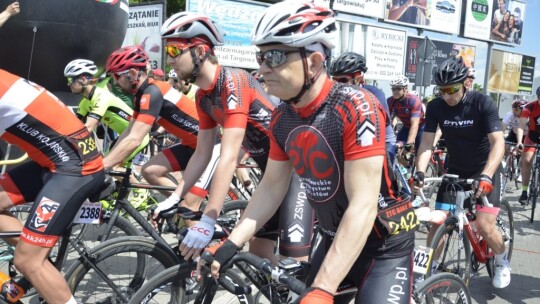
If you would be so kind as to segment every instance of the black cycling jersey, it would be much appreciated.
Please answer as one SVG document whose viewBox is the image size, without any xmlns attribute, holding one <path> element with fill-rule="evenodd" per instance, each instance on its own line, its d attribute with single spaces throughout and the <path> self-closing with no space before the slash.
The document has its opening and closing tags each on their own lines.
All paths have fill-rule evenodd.
<svg viewBox="0 0 540 304">
<path fill-rule="evenodd" d="M 482 169 L 485 165 L 487 161 L 490 149 L 490 145 L 487 134 L 503 130 L 499 118 L 498 111 L 495 104 L 489 96 L 473 91 L 468 91 L 462 100 L 457 106 L 450 106 L 440 97 L 433 100 L 428 104 L 426 115 L 426 123 L 424 132 L 435 133 L 438 125 L 440 127 L 446 143 L 448 153 L 451 157 L 448 165 L 450 169 L 461 171 L 475 172 Z"/>
</svg>

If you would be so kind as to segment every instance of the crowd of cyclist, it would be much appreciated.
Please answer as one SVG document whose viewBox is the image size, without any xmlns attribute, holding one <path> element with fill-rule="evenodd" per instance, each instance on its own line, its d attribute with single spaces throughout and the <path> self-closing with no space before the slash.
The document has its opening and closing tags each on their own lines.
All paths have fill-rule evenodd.
<svg viewBox="0 0 540 304">
<path fill-rule="evenodd" d="M 276 263 L 279 258 L 273 252 L 279 237 L 279 255 L 307 260 L 315 219 L 323 232 L 323 242 L 311 259 L 309 286 L 299 303 L 331 303 L 340 283 L 345 281 L 358 287 L 355 303 L 384 303 L 396 285 L 403 288 L 396 303 L 409 303 L 412 289 L 412 255 L 418 222 L 409 196 L 401 191 L 394 171 L 395 153 L 416 153 L 415 172 L 410 182 L 415 191 L 422 187 L 433 146 L 441 134 L 446 144 L 448 173 L 476 180 L 475 197 L 486 196 L 493 207 L 478 205 L 476 222 L 479 232 L 495 253 L 494 287 L 503 288 L 510 284 L 510 267 L 504 242 L 495 225 L 501 198 L 502 160 L 505 149 L 503 131 L 496 106 L 489 96 L 471 90 L 474 70 L 464 64 L 462 58 L 450 58 L 437 68 L 433 76 L 439 93 L 426 107 L 414 92 L 409 92 L 408 78 L 401 75 L 390 81 L 392 95 L 387 100 L 379 88 L 365 84 L 364 77 L 369 65 L 361 54 L 346 51 L 327 65 L 337 31 L 333 11 L 310 3 L 284 2 L 271 5 L 256 24 L 251 37 L 252 44 L 260 48 L 255 57 L 260 66 L 256 74 L 220 65 L 213 49 L 224 44 L 224 30 L 209 17 L 189 12 L 174 13 L 163 25 L 161 33 L 166 45 L 167 63 L 171 68 L 167 82 L 150 76 L 147 53 L 138 46 L 127 46 L 114 51 L 106 62 L 106 80 L 98 80 L 98 67 L 88 58 L 79 58 L 67 63 L 64 73 L 72 92 L 82 97 L 76 116 L 42 87 L 0 69 L 0 139 L 18 145 L 33 160 L 10 171 L 0 177 L 0 231 L 22 230 L 20 240 L 9 240 L 16 245 L 15 265 L 32 283 L 48 303 L 76 303 L 60 273 L 47 259 L 50 250 L 86 198 L 101 185 L 105 171 L 128 161 L 147 146 L 150 136 L 168 131 L 181 142 L 158 153 L 142 166 L 142 176 L 151 184 L 177 187 L 153 212 L 152 222 L 163 212 L 181 205 L 194 210 L 199 210 L 203 197 L 208 199 L 200 222 L 188 223 L 188 232 L 181 240 L 179 252 L 186 259 L 196 258 L 208 246 L 238 162 L 249 155 L 264 173 L 239 223 L 227 240 L 209 249 L 215 256 L 211 274 L 219 276 L 219 267 L 225 264 L 249 241 L 251 251 Z M 538 102 L 515 101 L 512 115 L 503 119 L 503 125 L 513 125 L 509 139 L 516 142 L 522 156 L 523 192 L 519 202 L 527 201 L 527 188 L 534 148 L 526 146 L 538 140 L 537 123 L 540 112 Z M 91 133 L 101 122 L 119 135 L 103 157 Z M 34 202 L 29 220 L 23 225 L 8 214 L 9 207 L 25 202 Z M 437 195 L 435 209 L 450 211 L 455 207 L 442 184 Z M 286 231 L 300 217 L 304 236 L 299 242 L 292 242 Z M 301 195 L 309 200 L 301 215 L 294 214 L 294 202 Z M 177 185 L 167 177 L 167 173 L 183 171 Z M 259 238 L 252 238 L 263 225 L 266 231 L 278 231 Z M 393 131 L 398 119 L 403 124 L 396 136 Z M 400 226 L 406 216 L 410 226 Z M 404 269 L 406 278 L 398 276 Z M 430 230 L 429 241 L 436 227 Z"/>
</svg>

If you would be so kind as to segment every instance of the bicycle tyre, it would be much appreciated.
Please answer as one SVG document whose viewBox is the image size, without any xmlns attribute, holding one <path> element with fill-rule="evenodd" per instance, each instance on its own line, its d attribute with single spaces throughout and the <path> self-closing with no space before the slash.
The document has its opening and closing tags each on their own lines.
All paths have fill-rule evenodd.
<svg viewBox="0 0 540 304">
<path fill-rule="evenodd" d="M 468 303 L 472 303 L 468 288 L 464 281 L 457 275 L 450 273 L 439 273 L 432 276 L 423 281 L 417 286 L 416 286 L 412 296 L 417 304 L 421 304 L 426 303 L 430 304 L 447 303 L 463 304 Z M 448 292 L 451 288 L 455 289 L 452 293 L 452 299 L 447 295 L 441 298 L 442 294 L 448 294 Z"/>
<path fill-rule="evenodd" d="M 536 205 L 537 198 L 538 194 L 538 186 L 539 188 L 538 182 L 539 182 L 538 178 L 538 174 L 537 169 L 535 164 L 535 168 L 533 168 L 529 186 L 529 193 L 530 193 L 529 198 L 529 202 L 530 202 L 532 207 L 531 212 L 530 223 L 534 223 L 534 216 Z"/>
<path fill-rule="evenodd" d="M 188 303 L 192 303 L 193 299 L 197 294 L 194 287 L 186 293 L 186 285 L 191 283 L 185 281 L 191 279 L 194 265 L 190 266 L 190 264 L 185 263 L 172 267 L 157 275 L 146 283 L 134 294 L 129 303 L 132 304 L 142 303 L 146 304 L 151 303 L 168 303 L 173 304 Z M 242 278 L 230 268 L 220 276 L 225 276 L 235 284 L 241 286 L 246 284 Z M 254 303 L 253 297 L 250 293 L 243 295 L 237 295 L 238 303 Z M 221 296 L 229 296 L 227 303 L 235 302 L 230 299 L 234 299 L 233 295 L 227 293 Z"/>
<path fill-rule="evenodd" d="M 471 249 L 468 237 L 465 231 L 463 231 L 463 250 L 459 250 L 458 237 L 458 231 L 457 218 L 452 217 L 437 229 L 430 245 L 430 247 L 434 249 L 434 252 L 441 251 L 439 259 L 437 260 L 438 264 L 436 271 L 457 274 L 468 286 L 471 268 L 470 262 L 471 256 Z M 428 270 L 426 277 L 430 277 L 434 274 L 432 270 Z M 441 244 L 444 248 L 438 248 Z"/>
<path fill-rule="evenodd" d="M 180 259 L 175 256 L 171 256 L 165 248 L 154 240 L 141 237 L 120 237 L 105 242 L 88 252 L 90 262 L 81 257 L 66 272 L 65 278 L 75 298 L 81 303 L 128 303 L 120 298 L 104 280 L 105 279 L 92 269 L 90 263 L 98 267 L 105 275 L 109 279 L 121 289 L 123 295 L 129 299 L 134 292 L 140 288 L 146 280 L 160 272 L 179 263 Z"/>
</svg>

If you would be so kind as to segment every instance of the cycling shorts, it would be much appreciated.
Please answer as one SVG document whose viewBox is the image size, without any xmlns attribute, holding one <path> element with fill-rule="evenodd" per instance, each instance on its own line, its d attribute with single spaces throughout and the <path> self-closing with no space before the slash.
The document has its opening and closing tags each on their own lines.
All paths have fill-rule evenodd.
<svg viewBox="0 0 540 304">
<path fill-rule="evenodd" d="M 28 202 L 34 202 L 21 234 L 21 240 L 30 244 L 43 247 L 53 247 L 72 221 L 83 203 L 90 195 L 99 190 L 103 183 L 105 176 L 103 170 L 89 175 L 79 176 L 54 173 L 45 168 L 41 167 L 35 162 L 31 161 L 20 165 L 0 176 L 0 184 L 7 193 L 12 202 L 16 205 Z"/>
<path fill-rule="evenodd" d="M 523 143 L 526 145 L 535 145 L 536 143 L 527 135 L 524 140 Z M 534 153 L 536 149 L 537 148 L 531 147 L 524 147 L 523 152 L 525 153 L 529 152 Z"/>
<path fill-rule="evenodd" d="M 398 133 L 396 141 L 406 143 L 408 139 L 408 136 L 410 128 L 408 127 L 403 126 Z M 415 151 L 419 151 L 418 150 L 421 140 L 424 128 L 424 124 L 423 124 L 418 127 L 418 129 L 417 134 L 415 140 Z"/>
<path fill-rule="evenodd" d="M 504 172 L 501 164 L 492 178 L 493 185 L 493 189 L 487 196 L 488 201 L 494 206 L 492 207 L 485 207 L 480 204 L 476 204 L 476 212 L 483 212 L 497 215 L 499 211 L 501 198 L 503 194 L 502 192 L 501 183 Z M 442 182 L 438 190 L 436 199 L 435 210 L 455 211 L 455 202 L 452 198 L 450 188 L 446 182 Z M 481 173 L 481 171 L 474 173 L 474 174 L 462 172 L 458 172 L 452 169 L 449 169 L 448 174 L 457 174 L 461 178 L 477 178 Z M 471 204 L 470 199 L 466 199 L 463 206 L 471 211 Z M 466 191 L 471 190 L 471 185 L 467 185 L 463 190 Z"/>
<path fill-rule="evenodd" d="M 210 186 L 211 180 L 220 158 L 221 143 L 217 143 L 213 148 L 212 157 L 205 170 L 199 179 L 189 192 L 202 198 L 206 197 L 208 194 L 208 190 Z M 181 144 L 177 144 L 162 151 L 163 154 L 167 159 L 173 171 L 184 171 L 195 150 L 192 148 Z"/>
<path fill-rule="evenodd" d="M 354 303 L 358 304 L 363 303 L 384 303 L 409 304 L 412 292 L 413 272 L 413 254 L 411 253 L 395 258 L 386 258 L 368 257 L 363 251 L 351 268 L 338 289 L 338 292 L 342 290 L 354 287 L 358 289 Z M 332 243 L 332 239 L 328 236 L 324 236 L 321 243 L 316 250 L 311 261 L 310 272 L 306 283 L 309 287 L 313 282 Z M 338 293 L 334 298 L 334 303 L 350 303 L 350 297 L 340 297 Z M 343 271 L 343 269 L 335 269 L 335 271 Z"/>
</svg>

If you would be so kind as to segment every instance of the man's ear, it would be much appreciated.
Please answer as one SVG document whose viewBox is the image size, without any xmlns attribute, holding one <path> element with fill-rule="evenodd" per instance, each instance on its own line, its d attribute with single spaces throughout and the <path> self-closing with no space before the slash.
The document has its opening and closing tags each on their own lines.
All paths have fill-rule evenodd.
<svg viewBox="0 0 540 304">
<path fill-rule="evenodd" d="M 310 77 L 311 77 L 317 73 L 318 73 L 321 68 L 324 68 L 325 56 L 319 52 L 313 52 L 308 56 L 309 60 L 311 63 L 309 66 Z"/>
</svg>

